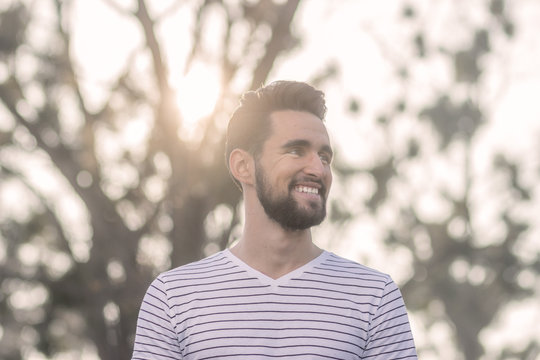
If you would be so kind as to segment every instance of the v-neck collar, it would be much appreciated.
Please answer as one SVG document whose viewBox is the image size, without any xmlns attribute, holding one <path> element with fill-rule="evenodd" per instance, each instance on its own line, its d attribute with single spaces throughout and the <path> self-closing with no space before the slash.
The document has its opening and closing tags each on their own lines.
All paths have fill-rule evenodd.
<svg viewBox="0 0 540 360">
<path fill-rule="evenodd" d="M 329 253 L 323 250 L 321 254 L 314 259 L 307 263 L 276 279 L 273 278 L 253 268 L 246 263 L 235 255 L 228 249 L 225 249 L 223 252 L 226 257 L 238 266 L 247 272 L 251 275 L 257 278 L 263 285 L 267 285 L 273 288 L 277 288 L 278 286 L 286 284 L 290 279 L 301 276 L 304 272 L 323 262 Z"/>
</svg>

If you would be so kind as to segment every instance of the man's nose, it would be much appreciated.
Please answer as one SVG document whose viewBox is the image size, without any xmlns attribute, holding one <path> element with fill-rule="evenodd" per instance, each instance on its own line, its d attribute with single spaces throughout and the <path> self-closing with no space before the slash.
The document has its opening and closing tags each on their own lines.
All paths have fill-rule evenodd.
<svg viewBox="0 0 540 360">
<path fill-rule="evenodd" d="M 328 171 L 327 167 L 324 163 L 319 154 L 311 154 L 306 160 L 307 162 L 304 168 L 304 172 L 307 174 L 315 176 L 320 177 L 324 176 L 326 171 Z"/>
</svg>

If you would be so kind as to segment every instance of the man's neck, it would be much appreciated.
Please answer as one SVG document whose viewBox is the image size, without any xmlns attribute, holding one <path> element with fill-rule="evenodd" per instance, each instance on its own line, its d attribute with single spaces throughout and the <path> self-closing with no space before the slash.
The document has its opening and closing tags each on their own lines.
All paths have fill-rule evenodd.
<svg viewBox="0 0 540 360">
<path fill-rule="evenodd" d="M 321 254 L 322 250 L 312 243 L 311 234 L 310 229 L 293 231 L 283 229 L 281 226 L 275 223 L 267 223 L 269 224 L 245 225 L 243 236 L 234 248 L 230 249 L 232 253 L 251 267 L 272 278 L 276 279 L 306 264 Z"/>
</svg>

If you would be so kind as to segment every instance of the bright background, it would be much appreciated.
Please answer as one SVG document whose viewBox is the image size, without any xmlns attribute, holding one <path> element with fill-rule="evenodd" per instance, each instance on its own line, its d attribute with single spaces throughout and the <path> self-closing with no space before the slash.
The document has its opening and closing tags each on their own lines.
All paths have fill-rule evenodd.
<svg viewBox="0 0 540 360">
<path fill-rule="evenodd" d="M 393 154 L 405 153 L 410 137 L 421 140 L 423 152 L 419 161 L 402 164 L 396 171 L 406 180 L 390 183 L 392 203 L 374 212 L 359 203 L 377 191 L 374 179 L 364 174 L 337 182 L 332 193 L 353 216 L 338 227 L 331 223 L 314 231 L 318 243 L 338 254 L 388 273 L 402 286 L 416 275 L 413 255 L 425 250 L 428 258 L 433 251 L 419 239 L 409 239 L 415 246 L 389 246 L 385 241 L 387 230 L 400 222 L 398 207 L 410 205 L 425 223 L 443 222 L 452 211 L 438 191 L 442 189 L 453 195 L 465 192 L 463 170 L 466 153 L 474 180 L 471 195 L 478 209 L 473 216 L 477 245 L 484 248 L 501 242 L 507 232 L 499 217 L 513 197 L 500 194 L 498 189 L 507 179 L 492 172 L 491 160 L 501 153 L 519 165 L 520 180 L 531 190 L 532 200 L 512 207 L 512 213 L 530 225 L 514 250 L 525 263 L 535 263 L 540 252 L 540 135 L 540 42 L 540 2 L 533 0 L 506 1 L 505 12 L 515 26 L 515 34 L 508 38 L 494 23 L 494 16 L 487 11 L 489 1 L 417 0 L 387 2 L 377 1 L 302 1 L 296 13 L 291 30 L 298 43 L 276 60 L 266 82 L 279 79 L 309 80 L 323 74 L 320 84 L 328 99 L 327 125 L 342 165 L 362 169 L 373 168 Z M 220 98 L 221 71 L 218 54 L 225 25 L 219 7 L 209 9 L 197 56 L 187 63 L 193 45 L 194 3 L 167 1 L 147 1 L 151 13 L 165 17 L 156 29 L 169 70 L 168 79 L 183 120 L 178 133 L 178 141 L 195 143 L 203 137 L 203 128 Z M 150 81 L 147 74 L 152 58 L 135 54 L 145 45 L 140 25 L 120 12 L 124 9 L 135 9 L 134 1 L 73 1 L 65 8 L 71 32 L 71 53 L 87 108 L 96 112 L 109 102 L 122 108 L 122 98 L 110 98 L 109 88 L 128 63 L 140 70 L 142 87 Z M 62 220 L 72 238 L 74 256 L 81 261 L 89 257 L 92 233 L 86 209 L 59 174 L 51 170 L 46 159 L 4 149 L 0 154 L 3 166 L 19 169 L 30 185 L 55 202 L 65 216 Z M 504 349 L 521 350 L 540 334 L 539 273 L 528 270 L 515 279 L 533 295 L 507 303 L 478 338 L 487 351 L 482 359 L 499 359 Z M 484 110 L 484 121 L 467 144 L 455 140 L 441 152 L 435 130 L 418 119 L 428 103 L 435 103 L 442 93 L 459 102 L 471 98 Z M 431 315 L 445 313 L 440 302 L 431 302 L 428 311 L 411 312 L 413 331 L 423 359 L 464 359 L 455 345 L 455 328 L 446 321 L 430 321 Z M 132 111 L 118 136 L 113 136 L 105 129 L 97 130 L 98 154 L 105 159 L 119 159 L 121 148 L 130 150 L 133 156 L 144 156 L 144 144 L 151 130 L 150 111 Z M 473 82 L 455 82 L 455 67 L 447 54 L 469 47 L 475 28 L 489 29 L 491 52 L 480 59 L 481 77 Z M 56 46 L 48 31 L 56 22 L 52 2 L 27 0 L 37 15 L 26 36 L 34 47 L 44 49 Z M 37 201 L 21 183 L 7 182 L 0 186 L 1 210 L 22 221 Z M 449 271 L 454 278 L 479 285 L 490 277 L 487 269 L 457 258 Z M 108 195 L 121 197 L 123 187 L 138 181 L 133 167 L 110 167 L 106 171 L 116 179 L 107 190 Z M 165 238 L 153 238 L 147 245 L 150 261 L 159 269 L 167 268 L 171 247 Z M 67 99 L 61 117 L 65 139 L 78 137 L 83 125 Z M 238 95 L 249 87 L 253 59 L 246 59 L 230 86 Z M 383 130 L 375 120 L 402 99 L 407 108 L 395 116 L 397 120 Z M 21 105 L 21 113 L 32 117 L 32 107 L 45 102 L 45 96 L 36 88 L 28 88 L 28 106 Z M 30 57 L 19 57 L 17 69 L 19 76 L 31 78 L 39 65 Z M 412 39 L 421 30 L 431 55 L 417 58 Z M 38 248 L 27 245 L 19 250 L 21 261 L 33 265 L 40 256 Z M 163 197 L 163 185 L 157 180 L 146 182 L 146 196 L 157 201 Z M 222 207 L 213 213 L 214 226 L 230 221 L 232 214 Z M 7 132 L 17 128 L 11 116 L 1 116 L 0 129 Z M 250 30 L 246 23 L 235 28 L 233 34 L 240 44 Z M 135 229 L 141 219 L 127 207 L 126 223 Z M 18 142 L 31 148 L 36 142 L 19 130 Z M 92 184 L 91 174 L 80 172 L 77 180 L 81 186 Z M 58 256 L 55 265 L 61 274 L 71 262 Z M 261 44 L 268 39 L 271 29 L 256 28 Z M 20 291 L 12 303 L 23 303 L 33 296 Z M 10 77 L 10 66 L 0 65 L 0 81 Z M 216 123 L 216 132 L 224 129 L 227 117 L 223 113 Z M 42 354 L 29 348 L 27 359 L 44 359 Z M 407 19 L 402 14 L 406 7 L 414 8 L 414 17 Z M 84 351 L 86 360 L 96 358 L 92 346 Z M 242 48 L 230 51 L 241 64 Z M 464 223 L 454 222 L 456 233 L 463 232 Z M 399 78 L 399 69 L 407 68 L 408 78 Z M 211 253 L 220 248 L 210 243 L 205 252 Z M 6 9 L 16 1 L 4 1 L 0 9 Z M 0 259 L 5 262 L 7 251 L 0 248 Z M 73 352 L 65 352 L 62 358 L 74 358 Z"/>
</svg>

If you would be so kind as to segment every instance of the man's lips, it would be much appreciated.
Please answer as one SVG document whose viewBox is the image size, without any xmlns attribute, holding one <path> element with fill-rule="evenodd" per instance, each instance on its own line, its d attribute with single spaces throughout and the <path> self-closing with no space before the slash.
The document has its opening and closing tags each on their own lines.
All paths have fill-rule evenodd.
<svg viewBox="0 0 540 360">
<path fill-rule="evenodd" d="M 296 181 L 291 184 L 291 190 L 301 193 L 312 195 L 316 195 L 324 197 L 326 193 L 325 186 L 320 181 L 314 180 L 308 181 Z"/>
</svg>

